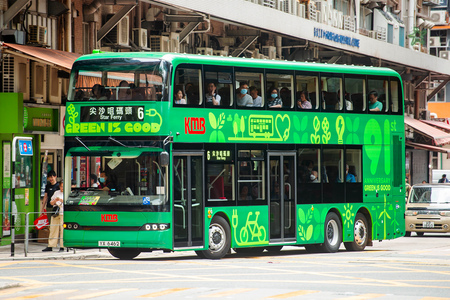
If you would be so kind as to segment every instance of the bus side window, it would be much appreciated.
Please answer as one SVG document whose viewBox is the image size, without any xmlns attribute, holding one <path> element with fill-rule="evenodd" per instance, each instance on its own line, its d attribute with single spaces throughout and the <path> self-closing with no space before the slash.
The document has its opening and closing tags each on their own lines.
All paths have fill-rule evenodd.
<svg viewBox="0 0 450 300">
<path fill-rule="evenodd" d="M 175 86 L 183 86 L 184 90 L 185 98 L 188 105 L 195 106 L 201 105 L 203 103 L 202 98 L 202 94 L 201 69 L 199 68 L 186 68 L 182 65 L 177 68 L 175 75 Z"/>
<path fill-rule="evenodd" d="M 365 111 L 366 103 L 366 90 L 365 79 L 361 77 L 351 77 L 345 76 L 345 92 L 344 99 L 345 97 L 346 107 L 347 111 L 351 111 L 358 112 Z M 349 101 L 350 103 L 346 102 Z"/>
</svg>

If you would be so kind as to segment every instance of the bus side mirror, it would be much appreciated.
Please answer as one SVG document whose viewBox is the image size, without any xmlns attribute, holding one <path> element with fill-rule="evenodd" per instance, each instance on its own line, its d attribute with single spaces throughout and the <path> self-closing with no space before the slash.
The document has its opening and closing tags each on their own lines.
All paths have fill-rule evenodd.
<svg viewBox="0 0 450 300">
<path fill-rule="evenodd" d="M 160 165 L 163 167 L 167 167 L 169 164 L 169 160 L 170 160 L 168 152 L 164 151 L 160 153 Z"/>
</svg>

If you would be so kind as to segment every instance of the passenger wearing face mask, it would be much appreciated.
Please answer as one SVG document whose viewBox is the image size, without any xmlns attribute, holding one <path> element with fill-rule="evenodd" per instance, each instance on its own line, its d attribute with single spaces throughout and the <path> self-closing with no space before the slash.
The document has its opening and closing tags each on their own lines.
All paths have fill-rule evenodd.
<svg viewBox="0 0 450 300">
<path fill-rule="evenodd" d="M 100 179 L 99 177 L 100 185 L 100 189 L 106 191 L 114 190 L 115 188 L 115 186 L 113 182 L 109 180 L 109 178 L 106 172 L 104 171 L 103 170 L 100 174 Z"/>
<path fill-rule="evenodd" d="M 311 182 L 314 183 L 319 183 L 318 176 L 318 172 L 314 170 L 311 172 L 310 179 L 311 177 Z"/>
<path fill-rule="evenodd" d="M 238 106 L 243 106 L 252 107 L 253 105 L 253 99 L 248 93 L 249 86 L 248 85 L 246 82 L 240 82 L 240 84 L 236 97 Z"/>
<path fill-rule="evenodd" d="M 269 108 L 282 108 L 283 103 L 281 98 L 279 98 L 279 93 L 277 88 L 272 88 L 268 91 L 270 92 L 269 97 L 268 104 Z"/>
</svg>

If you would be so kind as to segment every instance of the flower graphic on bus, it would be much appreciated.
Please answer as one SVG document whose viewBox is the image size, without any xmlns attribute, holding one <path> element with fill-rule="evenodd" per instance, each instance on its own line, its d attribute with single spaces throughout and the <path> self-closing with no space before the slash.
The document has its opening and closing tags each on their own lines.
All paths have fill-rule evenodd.
<svg viewBox="0 0 450 300">
<path fill-rule="evenodd" d="M 353 223 L 353 218 L 355 215 L 353 211 L 353 205 L 350 205 L 350 203 L 347 203 L 344 207 L 345 212 L 342 215 L 344 222 L 344 228 L 346 225 L 349 230 L 352 227 Z"/>
<path fill-rule="evenodd" d="M 347 129 L 349 132 L 348 136 L 347 134 L 346 143 L 349 144 L 353 144 L 351 143 L 358 144 L 359 144 L 359 139 L 357 134 L 359 127 L 360 122 L 360 118 L 358 117 L 355 118 L 353 124 L 349 117 L 346 117 L 346 123 Z"/>
</svg>

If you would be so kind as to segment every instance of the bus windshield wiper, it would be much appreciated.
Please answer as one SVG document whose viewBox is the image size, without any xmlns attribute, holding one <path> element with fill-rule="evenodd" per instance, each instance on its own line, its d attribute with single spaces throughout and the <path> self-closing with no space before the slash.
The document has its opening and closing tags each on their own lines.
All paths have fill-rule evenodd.
<svg viewBox="0 0 450 300">
<path fill-rule="evenodd" d="M 128 148 L 130 147 L 126 145 L 121 142 L 110 136 L 111 137 L 108 137 L 109 140 L 119 145 L 124 147 Z"/>
<path fill-rule="evenodd" d="M 89 151 L 91 151 L 89 147 L 85 144 L 83 143 L 79 137 L 75 137 L 75 141 L 76 140 L 85 148 Z"/>
</svg>

